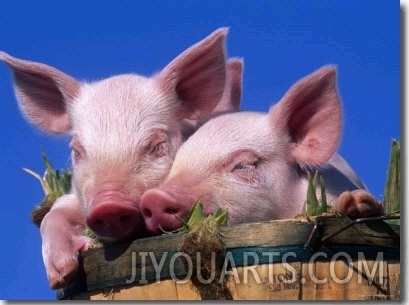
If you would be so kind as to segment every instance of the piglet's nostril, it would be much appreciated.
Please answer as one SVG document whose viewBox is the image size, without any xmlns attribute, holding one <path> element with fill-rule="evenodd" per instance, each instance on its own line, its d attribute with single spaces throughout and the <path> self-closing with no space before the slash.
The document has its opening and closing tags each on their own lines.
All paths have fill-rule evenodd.
<svg viewBox="0 0 409 305">
<path fill-rule="evenodd" d="M 173 215 L 177 214 L 178 210 L 176 208 L 168 207 L 164 209 L 164 213 Z"/>
<path fill-rule="evenodd" d="M 164 231 L 171 231 L 180 227 L 189 211 L 189 206 L 183 203 L 183 200 L 176 199 L 173 195 L 159 189 L 152 189 L 145 192 L 141 199 L 141 210 L 144 217 L 146 228 L 151 232 L 155 234 L 160 234 Z"/>
<path fill-rule="evenodd" d="M 153 214 L 151 210 L 148 208 L 144 208 L 142 211 L 142 212 L 144 216 L 144 217 L 149 218 L 151 218 Z"/>
<path fill-rule="evenodd" d="M 98 232 L 103 231 L 104 231 L 105 225 L 104 221 L 100 219 L 95 219 L 97 220 L 94 220 L 91 226 L 94 228 L 92 229 Z"/>
<path fill-rule="evenodd" d="M 132 217 L 130 215 L 124 214 L 126 215 L 121 215 L 119 218 L 119 224 L 120 224 L 126 227 L 132 225 Z"/>
<path fill-rule="evenodd" d="M 104 239 L 119 240 L 134 234 L 141 225 L 141 218 L 140 211 L 130 204 L 108 203 L 97 203 L 87 216 L 86 221 L 87 226 L 98 236 Z"/>
</svg>

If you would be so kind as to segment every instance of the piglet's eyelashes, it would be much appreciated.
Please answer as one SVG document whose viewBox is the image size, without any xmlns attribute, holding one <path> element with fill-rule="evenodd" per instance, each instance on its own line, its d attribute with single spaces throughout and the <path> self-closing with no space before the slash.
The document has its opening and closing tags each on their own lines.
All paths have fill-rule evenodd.
<svg viewBox="0 0 409 305">
<path fill-rule="evenodd" d="M 149 156 L 154 158 L 158 158 L 169 155 L 170 151 L 170 143 L 168 137 L 166 133 L 161 131 L 155 132 L 143 142 L 138 146 L 137 146 L 133 152 L 135 158 L 142 155 Z M 71 142 L 70 145 L 72 152 L 72 157 L 74 164 L 77 164 L 86 157 L 87 154 L 86 151 L 78 139 L 79 138 L 74 137 Z"/>
<path fill-rule="evenodd" d="M 241 162 L 235 165 L 234 170 L 252 170 L 256 169 L 257 165 L 258 162 L 257 161 L 253 162 Z"/>
<path fill-rule="evenodd" d="M 248 171 L 255 170 L 257 167 L 261 159 L 255 152 L 247 150 L 241 150 L 243 151 L 238 151 L 229 156 L 228 160 L 225 164 L 225 168 L 230 172 L 241 171 Z"/>
<path fill-rule="evenodd" d="M 156 143 L 155 142 L 150 145 L 150 155 L 151 155 L 158 158 L 169 154 L 169 145 L 167 140 L 164 140 Z"/>
<path fill-rule="evenodd" d="M 245 182 L 246 183 L 256 183 L 257 181 L 258 173 L 257 169 L 261 159 L 255 152 L 249 151 L 241 151 L 234 154 L 228 167 L 229 172 L 234 175 L 237 179 Z"/>
<path fill-rule="evenodd" d="M 71 141 L 70 146 L 72 150 L 72 157 L 75 164 L 76 164 L 85 157 L 85 151 L 83 147 L 79 141 L 75 138 Z"/>
<path fill-rule="evenodd" d="M 167 133 L 161 130 L 158 130 L 152 134 L 149 138 L 147 142 L 146 149 L 147 154 L 148 154 L 153 157 L 158 158 L 168 155 L 170 150 L 170 145 Z"/>
</svg>

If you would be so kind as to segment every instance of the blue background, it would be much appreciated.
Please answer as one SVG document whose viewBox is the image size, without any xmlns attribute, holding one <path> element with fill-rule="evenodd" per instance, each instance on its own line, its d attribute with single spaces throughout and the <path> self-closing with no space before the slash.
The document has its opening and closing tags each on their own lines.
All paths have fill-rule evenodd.
<svg viewBox="0 0 409 305">
<path fill-rule="evenodd" d="M 305 1 L 301 0 L 287 1 L 102 1 L 0 1 L 0 49 L 14 56 L 49 64 L 81 80 L 96 80 L 116 74 L 131 72 L 148 75 L 158 71 L 186 48 L 202 39 L 217 28 L 224 26 L 230 27 L 227 42 L 229 56 L 243 57 L 245 63 L 242 108 L 248 110 L 267 111 L 270 105 L 278 100 L 295 81 L 325 64 L 332 63 L 338 66 L 338 83 L 344 111 L 344 131 L 339 151 L 349 162 L 375 196 L 382 198 L 392 138 L 400 138 L 400 17 L 399 2 L 389 0 L 377 1 L 351 0 Z M 56 168 L 70 167 L 68 138 L 46 135 L 29 125 L 20 114 L 15 100 L 9 71 L 3 64 L 0 68 L 0 143 L 1 147 L 0 166 L 0 182 L 3 199 L 3 210 L 0 214 L 0 299 L 24 300 L 35 299 L 55 299 L 56 293 L 49 289 L 41 256 L 41 240 L 38 228 L 31 223 L 29 216 L 32 209 L 44 197 L 38 181 L 22 171 L 23 166 L 40 173 L 44 170 L 40 152 L 42 146 Z"/>
</svg>

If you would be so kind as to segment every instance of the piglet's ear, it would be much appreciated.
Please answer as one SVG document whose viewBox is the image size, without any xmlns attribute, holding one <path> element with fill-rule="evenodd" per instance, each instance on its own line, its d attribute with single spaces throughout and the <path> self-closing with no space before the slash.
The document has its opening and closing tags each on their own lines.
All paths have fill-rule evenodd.
<svg viewBox="0 0 409 305">
<path fill-rule="evenodd" d="M 338 146 L 340 140 L 342 125 L 342 112 L 337 90 L 336 85 L 336 69 L 332 66 L 325 66 L 300 80 L 291 87 L 277 105 L 271 107 L 269 115 L 274 129 L 285 131 L 290 137 L 291 143 L 290 152 L 295 161 L 301 163 L 311 165 L 317 165 L 325 163 L 335 152 Z"/>
<path fill-rule="evenodd" d="M 180 104 L 179 111 L 180 120 L 184 118 L 195 120 L 199 119 L 210 114 L 222 97 L 226 79 L 225 37 L 228 31 L 225 27 L 217 30 L 201 41 L 187 49 L 169 64 L 159 73 L 158 78 L 160 86 L 169 92 L 170 89 L 175 93 Z"/>
<path fill-rule="evenodd" d="M 241 101 L 242 91 L 243 65 L 243 59 L 239 58 L 232 58 L 227 61 L 226 74 L 226 79 L 225 88 L 221 99 L 213 111 L 215 113 L 231 111 L 238 111 L 240 107 Z"/>
<path fill-rule="evenodd" d="M 34 124 L 45 131 L 51 133 L 65 133 L 70 129 L 71 125 L 69 116 L 66 111 L 66 103 L 72 101 L 78 93 L 80 85 L 74 78 L 52 67 L 39 63 L 18 59 L 11 56 L 3 52 L 0 52 L 0 60 L 9 66 L 14 76 L 14 89 L 20 108 L 25 116 Z"/>
</svg>

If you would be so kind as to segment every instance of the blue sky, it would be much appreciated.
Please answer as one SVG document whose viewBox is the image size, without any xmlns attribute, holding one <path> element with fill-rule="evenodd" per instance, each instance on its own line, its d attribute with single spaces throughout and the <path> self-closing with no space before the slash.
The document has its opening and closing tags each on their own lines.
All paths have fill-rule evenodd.
<svg viewBox="0 0 409 305">
<path fill-rule="evenodd" d="M 229 56 L 243 57 L 245 63 L 242 108 L 248 110 L 267 111 L 270 105 L 278 100 L 295 81 L 329 62 L 338 66 L 338 83 L 344 111 L 343 136 L 339 151 L 349 162 L 374 195 L 381 199 L 385 181 L 391 138 L 400 138 L 400 49 L 399 2 L 387 0 L 380 1 L 348 0 L 306 1 L 300 0 L 238 1 L 87 1 L 0 1 L 1 12 L 0 25 L 0 49 L 14 56 L 49 64 L 81 80 L 95 80 L 117 74 L 132 72 L 148 75 L 158 71 L 177 55 L 221 26 L 230 26 L 227 42 Z M 46 135 L 29 125 L 20 114 L 13 93 L 10 71 L 3 64 L 0 68 L 0 144 L 0 178 L 4 209 L 0 216 L 0 271 L 0 299 L 22 300 L 37 299 L 55 299 L 55 292 L 49 289 L 41 256 L 41 241 L 39 231 L 31 222 L 29 216 L 32 209 L 43 197 L 42 190 L 37 180 L 22 171 L 23 166 L 42 173 L 44 169 L 40 152 L 42 146 L 56 168 L 70 167 L 68 138 Z"/>
</svg>

